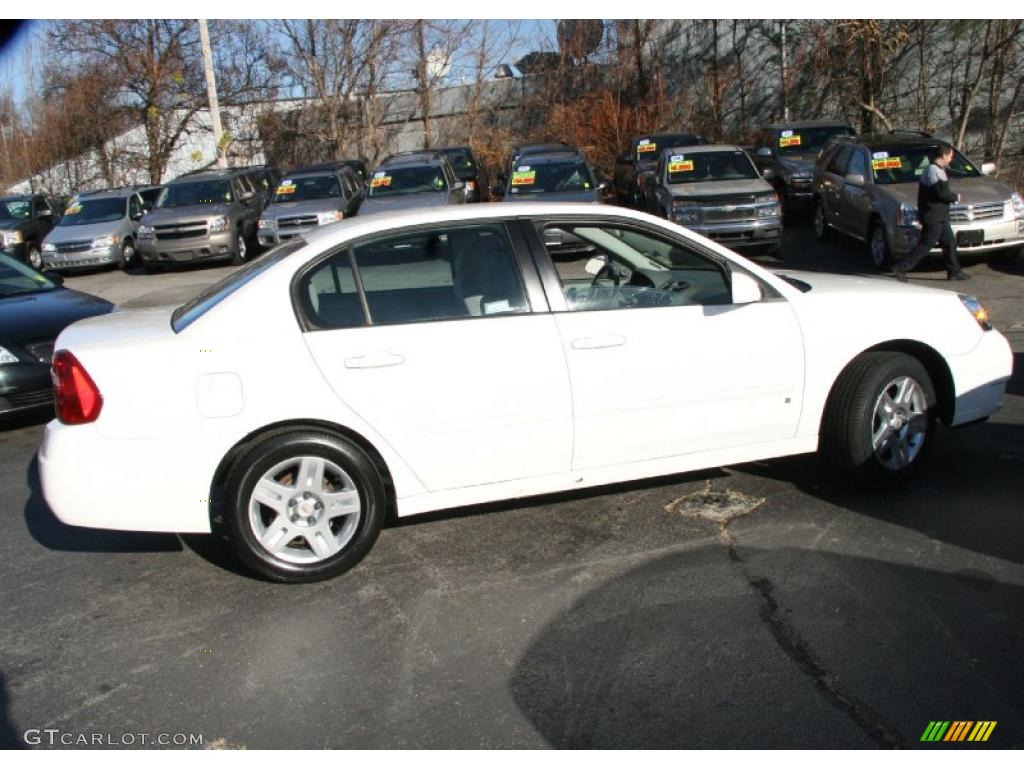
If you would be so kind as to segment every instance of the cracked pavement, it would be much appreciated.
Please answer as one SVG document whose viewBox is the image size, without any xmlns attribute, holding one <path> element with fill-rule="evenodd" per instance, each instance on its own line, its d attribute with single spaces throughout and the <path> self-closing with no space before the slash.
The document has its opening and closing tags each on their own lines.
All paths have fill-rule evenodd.
<svg viewBox="0 0 1024 768">
<path fill-rule="evenodd" d="M 0 513 L 5 524 L 0 546 L 0 744 L 18 747 L 25 729 L 51 727 L 74 733 L 202 732 L 206 744 L 251 747 L 491 747 L 878 748 L 979 749 L 1024 747 L 1024 532 L 1021 497 L 1024 462 L 1024 271 L 1008 263 L 968 266 L 977 292 L 1014 345 L 1016 368 L 1004 409 L 987 423 L 964 430 L 942 430 L 925 470 L 905 489 L 884 494 L 835 486 L 811 455 L 415 518 L 388 527 L 365 562 L 342 578 L 315 585 L 283 586 L 255 581 L 209 537 L 91 531 L 61 525 L 42 502 L 33 454 L 42 432 L 41 419 L 8 422 L 0 433 Z M 154 277 L 101 273 L 70 278 L 71 286 L 145 304 L 177 295 L 224 272 L 215 268 Z M 822 249 L 800 227 L 787 238 L 786 265 L 856 271 L 867 261 L 860 247 L 841 242 Z M 927 723 L 936 720 L 998 720 L 989 743 L 920 744 Z M 922 283 L 942 275 L 937 269 L 914 274 Z M 116 493 L 118 468 L 101 481 Z"/>
</svg>

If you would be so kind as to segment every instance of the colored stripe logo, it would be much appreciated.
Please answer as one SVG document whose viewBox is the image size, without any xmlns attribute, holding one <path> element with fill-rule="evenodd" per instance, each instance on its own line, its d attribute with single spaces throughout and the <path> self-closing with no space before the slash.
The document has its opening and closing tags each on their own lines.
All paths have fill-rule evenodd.
<svg viewBox="0 0 1024 768">
<path fill-rule="evenodd" d="M 998 721 L 930 721 L 919 741 L 926 742 L 936 742 L 940 741 L 949 742 L 981 742 L 988 741 Z"/>
</svg>

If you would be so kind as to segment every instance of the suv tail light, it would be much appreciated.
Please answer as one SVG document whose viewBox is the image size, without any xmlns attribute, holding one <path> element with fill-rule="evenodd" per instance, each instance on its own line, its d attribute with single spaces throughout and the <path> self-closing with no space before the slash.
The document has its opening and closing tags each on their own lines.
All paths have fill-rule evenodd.
<svg viewBox="0 0 1024 768">
<path fill-rule="evenodd" d="M 52 366 L 56 415 L 62 423 L 70 425 L 94 422 L 98 417 L 102 408 L 103 401 L 101 393 L 88 373 L 75 356 L 69 350 L 60 350 L 53 355 Z"/>
</svg>

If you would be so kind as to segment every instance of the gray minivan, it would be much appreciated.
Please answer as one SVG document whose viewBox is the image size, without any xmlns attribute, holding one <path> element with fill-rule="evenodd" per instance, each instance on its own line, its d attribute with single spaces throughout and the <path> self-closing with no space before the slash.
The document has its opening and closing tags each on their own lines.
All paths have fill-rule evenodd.
<svg viewBox="0 0 1024 768">
<path fill-rule="evenodd" d="M 277 184 L 270 203 L 261 214 L 258 224 L 258 237 L 261 246 L 270 247 L 291 239 L 317 227 L 355 216 L 365 196 L 365 186 L 346 160 L 293 169 Z"/>
<path fill-rule="evenodd" d="M 145 204 L 138 193 L 131 187 L 80 194 L 72 199 L 61 218 L 44 239 L 42 245 L 42 260 L 44 269 L 64 271 L 107 265 L 115 265 L 125 270 L 137 264 L 136 246 L 139 223 L 145 212 Z"/>
</svg>

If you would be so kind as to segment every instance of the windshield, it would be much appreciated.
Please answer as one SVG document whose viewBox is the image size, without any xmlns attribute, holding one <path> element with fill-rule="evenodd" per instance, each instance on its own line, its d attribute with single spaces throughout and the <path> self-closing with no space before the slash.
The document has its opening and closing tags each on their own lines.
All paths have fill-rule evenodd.
<svg viewBox="0 0 1024 768">
<path fill-rule="evenodd" d="M 814 152 L 820 150 L 826 143 L 830 139 L 837 136 L 853 136 L 853 132 L 848 126 L 836 125 L 786 129 L 779 131 L 776 137 L 776 149 L 782 155 L 805 152 Z"/>
<path fill-rule="evenodd" d="M 738 150 L 731 151 L 709 152 L 690 154 L 676 154 L 669 157 L 667 164 L 667 176 L 669 184 L 681 184 L 698 182 L 755 179 L 759 178 L 759 174 L 746 153 Z"/>
<path fill-rule="evenodd" d="M 58 223 L 57 227 L 92 224 L 118 221 L 126 216 L 126 200 L 122 198 L 106 198 L 91 200 L 76 200 L 71 203 Z"/>
<path fill-rule="evenodd" d="M 510 180 L 509 191 L 512 195 L 590 190 L 593 186 L 593 182 L 585 163 L 577 161 L 567 161 L 531 165 L 524 163 L 516 168 Z"/>
<path fill-rule="evenodd" d="M 26 200 L 0 202 L 0 219 L 22 219 L 29 218 L 31 210 L 30 202 Z"/>
<path fill-rule="evenodd" d="M 338 177 L 331 175 L 322 175 L 283 179 L 277 187 L 273 202 L 282 203 L 342 197 Z"/>
<path fill-rule="evenodd" d="M 51 291 L 57 289 L 58 285 L 42 274 L 19 262 L 5 255 L 0 254 L 0 297 L 5 297 Z"/>
<path fill-rule="evenodd" d="M 171 316 L 171 325 L 175 333 L 179 333 L 254 278 L 307 244 L 303 238 L 295 238 L 274 248 L 205 289 L 188 302 L 179 306 Z"/>
<path fill-rule="evenodd" d="M 471 153 L 465 149 L 452 149 L 444 151 L 445 156 L 456 173 L 463 172 L 471 172 L 476 170 L 476 165 Z"/>
<path fill-rule="evenodd" d="M 157 208 L 171 208 L 195 205 L 229 202 L 233 202 L 234 198 L 230 183 L 225 180 L 208 180 L 171 184 L 165 188 L 157 203 Z"/>
<path fill-rule="evenodd" d="M 701 145 L 706 143 L 703 137 L 693 134 L 673 134 L 669 135 L 662 135 L 639 139 L 636 144 L 635 149 L 636 159 L 640 162 L 656 162 L 659 150 L 679 146 Z"/>
<path fill-rule="evenodd" d="M 415 167 L 395 167 L 376 171 L 370 182 L 370 197 L 375 198 L 405 194 L 445 191 L 448 187 L 441 166 L 417 166 Z"/>
<path fill-rule="evenodd" d="M 930 162 L 936 150 L 935 144 L 909 147 L 902 146 L 872 151 L 872 172 L 876 184 L 917 183 Z M 954 149 L 954 156 L 946 171 L 949 178 L 960 178 L 977 177 L 981 173 L 961 154 Z"/>
</svg>

